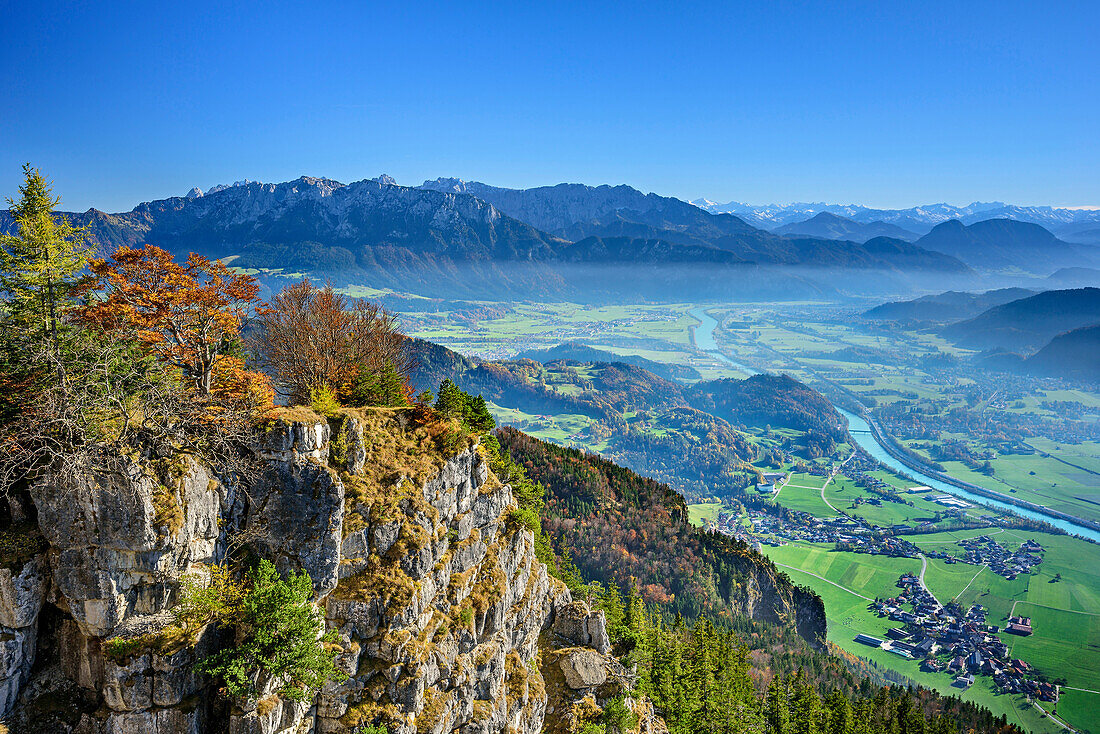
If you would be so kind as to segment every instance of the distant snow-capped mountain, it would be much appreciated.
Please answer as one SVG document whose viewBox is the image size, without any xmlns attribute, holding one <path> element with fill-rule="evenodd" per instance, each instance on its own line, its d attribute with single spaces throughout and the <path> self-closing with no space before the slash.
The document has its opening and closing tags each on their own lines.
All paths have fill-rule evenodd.
<svg viewBox="0 0 1100 734">
<path fill-rule="evenodd" d="M 1060 208 L 1048 206 L 1023 206 L 1007 204 L 1003 202 L 975 202 L 961 207 L 943 203 L 921 205 L 905 209 L 876 209 L 859 205 L 847 205 L 801 202 L 782 205 L 755 205 L 733 202 L 718 204 L 705 199 L 696 199 L 691 203 L 712 213 L 731 213 L 760 228 L 774 230 L 789 224 L 805 221 L 821 213 L 829 213 L 863 223 L 879 221 L 921 234 L 929 232 L 934 226 L 953 219 L 969 224 L 990 219 L 1011 219 L 1043 225 L 1056 233 L 1062 228 L 1093 222 L 1100 224 L 1100 210 Z"/>
</svg>

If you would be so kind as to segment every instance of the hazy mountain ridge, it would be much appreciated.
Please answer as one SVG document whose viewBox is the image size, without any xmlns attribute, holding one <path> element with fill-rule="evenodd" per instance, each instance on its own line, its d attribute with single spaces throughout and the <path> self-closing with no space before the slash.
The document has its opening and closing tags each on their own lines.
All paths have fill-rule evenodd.
<svg viewBox="0 0 1100 734">
<path fill-rule="evenodd" d="M 890 302 L 872 308 L 862 314 L 864 318 L 880 320 L 952 322 L 976 316 L 987 309 L 1036 294 L 1036 291 L 1020 288 L 1007 288 L 978 293 L 951 291 L 921 297 L 913 300 Z"/>
<path fill-rule="evenodd" d="M 1100 324 L 1078 328 L 1056 336 L 1040 350 L 1023 361 L 1021 366 L 1027 373 L 1091 382 L 1100 382 Z"/>
<path fill-rule="evenodd" d="M 732 213 L 757 227 L 772 229 L 809 219 L 818 214 L 826 212 L 863 223 L 878 221 L 896 225 L 921 234 L 927 233 L 933 226 L 957 218 L 965 224 L 996 218 L 1003 218 L 1039 224 L 1055 230 L 1063 226 L 1092 222 L 1100 226 L 1100 210 L 1062 208 L 1047 206 L 1023 206 L 1007 204 L 1003 202 L 974 202 L 965 206 L 955 206 L 944 203 L 921 205 L 903 209 L 880 209 L 856 205 L 829 204 L 825 202 L 755 205 L 733 201 L 721 204 L 704 199 L 696 199 L 690 203 L 713 213 Z"/>
<path fill-rule="evenodd" d="M 828 212 L 821 212 L 811 218 L 804 221 L 787 224 L 774 229 L 774 233 L 782 235 L 796 235 L 818 237 L 829 239 L 849 240 L 862 243 L 875 237 L 887 237 L 909 241 L 918 240 L 918 234 L 889 223 L 878 221 L 863 223 Z"/>
<path fill-rule="evenodd" d="M 926 235 L 915 241 L 917 246 L 951 255 L 977 269 L 989 271 L 1016 270 L 1027 272 L 1052 272 L 1061 267 L 1096 264 L 1100 258 L 1100 249 L 1061 241 L 1048 230 L 1037 224 L 1009 219 L 989 219 L 967 225 L 955 218 L 935 227 Z"/>
<path fill-rule="evenodd" d="M 964 346 L 975 349 L 1005 350 L 1022 354 L 1037 350 L 1050 342 L 1055 336 L 1075 329 L 1100 323 L 1100 288 L 1082 288 L 1078 289 L 1047 291 L 990 308 L 974 318 L 952 324 L 941 330 L 942 334 Z"/>
</svg>

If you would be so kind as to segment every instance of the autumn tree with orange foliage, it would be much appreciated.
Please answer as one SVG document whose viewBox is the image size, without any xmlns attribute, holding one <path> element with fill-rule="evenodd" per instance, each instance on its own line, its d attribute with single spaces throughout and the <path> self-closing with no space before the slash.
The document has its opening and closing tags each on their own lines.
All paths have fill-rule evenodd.
<svg viewBox="0 0 1100 734">
<path fill-rule="evenodd" d="M 410 396 L 406 378 L 410 361 L 405 348 L 406 339 L 397 328 L 396 318 L 374 303 L 351 299 L 337 292 L 329 284 L 320 289 L 306 279 L 283 290 L 260 309 L 258 327 L 248 344 L 262 364 L 274 373 L 277 387 L 293 403 L 304 404 L 310 401 L 311 391 L 324 387 L 332 390 L 344 404 L 406 404 Z"/>
<path fill-rule="evenodd" d="M 91 260 L 89 268 L 98 280 L 94 288 L 104 296 L 84 308 L 81 316 L 85 321 L 109 328 L 132 328 L 137 338 L 160 359 L 181 369 L 186 379 L 191 381 L 202 396 L 212 395 L 217 365 L 238 342 L 241 328 L 258 291 L 258 284 L 250 276 L 233 272 L 220 261 L 213 261 L 192 252 L 183 265 L 176 263 L 167 251 L 148 244 L 144 248 L 120 247 L 110 258 Z"/>
<path fill-rule="evenodd" d="M 239 355 L 241 327 L 255 301 L 257 287 L 254 280 L 198 255 L 191 255 L 184 264 L 176 263 L 164 249 L 148 246 L 141 248 L 122 247 L 112 257 L 90 261 L 91 276 L 78 291 L 85 301 L 66 307 L 62 349 L 30 349 L 23 359 L 29 364 L 43 364 L 38 372 L 59 377 L 44 382 L 32 401 L 0 429 L 0 489 L 8 490 L 36 477 L 46 477 L 59 486 L 68 486 L 95 472 L 130 477 L 135 456 L 161 457 L 182 452 L 194 454 L 225 475 L 248 475 L 253 463 L 244 447 L 253 439 L 256 419 L 271 406 L 274 394 L 266 375 L 249 370 Z"/>
</svg>

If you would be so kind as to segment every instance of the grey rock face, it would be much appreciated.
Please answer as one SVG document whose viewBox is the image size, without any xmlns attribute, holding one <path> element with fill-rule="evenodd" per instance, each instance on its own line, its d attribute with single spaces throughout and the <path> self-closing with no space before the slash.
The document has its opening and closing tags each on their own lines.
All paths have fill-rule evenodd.
<svg viewBox="0 0 1100 734">
<path fill-rule="evenodd" d="M 171 486 L 164 486 L 150 471 L 131 464 L 127 476 L 90 476 L 71 487 L 39 482 L 31 491 L 39 510 L 40 527 L 50 545 L 49 558 L 55 585 L 73 617 L 87 635 L 106 637 L 131 614 L 155 614 L 169 609 L 180 578 L 192 564 L 213 561 L 220 530 L 218 520 L 232 496 L 206 469 L 185 455 L 172 467 Z"/>
<path fill-rule="evenodd" d="M 0 568 L 0 717 L 6 715 L 12 708 L 22 687 L 29 677 L 36 651 L 38 619 L 49 583 L 47 562 L 44 555 L 39 555 L 26 562 L 20 569 Z"/>
<path fill-rule="evenodd" d="M 370 451 L 361 420 L 348 415 L 337 452 L 327 422 L 284 422 L 266 433 L 256 451 L 266 467 L 247 497 L 228 488 L 207 470 L 187 456 L 156 469 L 132 465 L 127 476 L 89 477 L 73 486 L 36 485 L 33 496 L 49 550 L 17 571 L 0 571 L 0 713 L 12 708 L 32 666 L 40 611 L 47 597 L 65 616 L 51 627 L 51 647 L 60 655 L 49 674 L 83 692 L 93 708 L 65 731 L 87 734 L 200 734 L 227 726 L 231 734 L 333 734 L 384 721 L 392 734 L 463 732 L 536 734 L 547 709 L 544 682 L 533 667 L 540 633 L 554 618 L 575 642 L 609 649 L 603 615 L 572 604 L 568 590 L 536 559 L 532 532 L 505 520 L 514 503 L 511 488 L 496 481 L 476 447 L 439 461 L 427 479 L 398 476 L 373 499 L 379 506 L 349 506 L 344 485 L 367 471 Z M 210 682 L 194 672 L 195 663 L 215 648 L 226 632 L 207 627 L 196 644 L 165 655 L 141 648 L 122 660 L 105 655 L 106 639 L 116 635 L 129 639 L 161 630 L 167 622 L 183 576 L 201 564 L 219 561 L 227 544 L 226 528 L 239 528 L 256 555 L 272 559 L 281 570 L 304 569 L 310 573 L 328 626 L 340 636 L 339 664 L 350 676 L 345 682 L 328 684 L 313 701 L 289 702 L 272 695 L 282 681 L 257 680 L 264 695 L 214 722 Z M 355 512 L 355 531 L 344 535 L 345 514 Z M 576 667 L 586 682 L 597 675 L 580 661 Z M 28 689 L 47 690 L 34 679 Z"/>
<path fill-rule="evenodd" d="M 603 612 L 590 610 L 586 602 L 576 601 L 564 605 L 557 609 L 552 628 L 553 632 L 573 644 L 592 648 L 605 655 L 611 652 L 611 646 L 606 627 L 606 620 Z"/>
<path fill-rule="evenodd" d="M 344 638 L 343 666 L 353 675 L 346 683 L 323 690 L 318 702 L 317 727 L 321 733 L 344 731 L 353 722 L 370 723 L 369 713 L 389 706 L 387 717 L 391 732 L 467 730 L 497 732 L 511 722 L 521 731 L 534 732 L 540 729 L 546 700 L 537 686 L 518 704 L 505 702 L 504 688 L 529 690 L 518 681 L 528 675 L 527 664 L 536 654 L 538 634 L 551 616 L 553 599 L 569 592 L 546 574 L 545 567 L 534 558 L 533 536 L 526 530 L 507 527 L 502 519 L 512 501 L 510 486 L 487 487 L 488 467 L 475 449 L 449 459 L 437 476 L 425 482 L 418 492 L 424 503 L 404 502 L 405 517 L 372 525 L 345 538 L 344 549 L 361 558 L 373 553 L 382 555 L 400 539 L 409 537 L 412 526 L 420 528 L 421 543 L 392 564 L 393 573 L 411 588 L 407 596 L 386 603 L 373 594 L 363 599 L 338 587 L 326 600 L 328 622 Z"/>
<path fill-rule="evenodd" d="M 39 555 L 26 562 L 21 569 L 0 568 L 0 626 L 11 629 L 34 626 L 42 606 L 48 583 L 48 565 L 44 555 Z"/>
<path fill-rule="evenodd" d="M 338 579 L 344 498 L 344 487 L 336 473 L 326 466 L 312 461 L 296 464 L 272 460 L 255 490 L 245 529 L 259 556 L 272 560 L 281 572 L 303 569 L 310 573 L 316 593 L 321 596 L 335 588 Z"/>
<path fill-rule="evenodd" d="M 37 639 L 37 627 L 30 626 L 17 629 L 0 628 L 0 715 L 6 715 L 14 705 L 21 689 L 28 679 L 34 659 Z"/>
</svg>

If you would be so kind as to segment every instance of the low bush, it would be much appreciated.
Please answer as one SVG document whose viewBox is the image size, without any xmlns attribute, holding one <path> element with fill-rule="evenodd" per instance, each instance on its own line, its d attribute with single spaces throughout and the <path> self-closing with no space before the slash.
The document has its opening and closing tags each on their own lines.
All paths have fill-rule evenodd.
<svg viewBox="0 0 1100 734">
<path fill-rule="evenodd" d="M 287 700 L 301 700 L 313 694 L 328 680 L 346 680 L 347 676 L 335 666 L 335 657 L 339 650 L 335 645 L 336 632 L 324 633 L 323 615 L 312 602 L 313 590 L 311 578 L 307 572 L 291 573 L 284 581 L 270 561 L 263 560 L 248 574 L 248 587 L 234 613 L 225 620 L 233 623 L 237 631 L 237 645 L 219 650 L 199 663 L 197 669 L 221 680 L 227 693 L 236 697 L 251 700 L 258 694 L 256 679 L 264 673 L 280 683 L 275 694 Z"/>
</svg>

